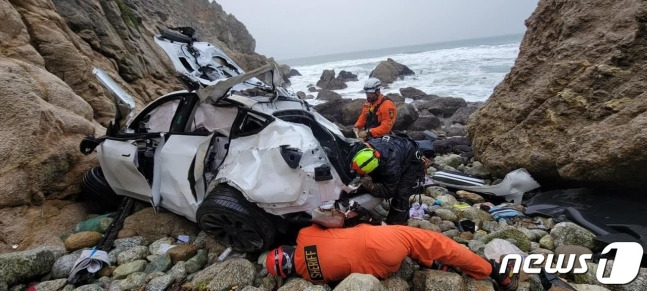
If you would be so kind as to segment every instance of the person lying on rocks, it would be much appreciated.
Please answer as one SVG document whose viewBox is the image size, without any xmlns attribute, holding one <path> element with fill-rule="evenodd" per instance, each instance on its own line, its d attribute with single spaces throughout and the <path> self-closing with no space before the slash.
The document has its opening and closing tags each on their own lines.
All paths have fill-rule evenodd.
<svg viewBox="0 0 647 291">
<path fill-rule="evenodd" d="M 421 229 L 397 225 L 388 225 L 376 226 L 363 224 L 350 228 L 335 228 L 325 229 L 315 224 L 299 231 L 295 246 L 283 245 L 262 255 L 259 259 L 259 263 L 263 262 L 269 274 L 286 278 L 290 276 L 297 275 L 316 284 L 339 281 L 353 273 L 369 274 L 379 278 L 386 278 L 399 270 L 402 261 L 408 256 L 426 267 L 439 266 L 451 266 L 478 280 L 489 277 L 495 280 L 500 290 L 516 290 L 518 285 L 517 274 L 511 273 L 512 265 L 507 265 L 504 273 L 499 273 L 501 265 L 493 260 L 489 262 L 443 234 Z"/>
</svg>

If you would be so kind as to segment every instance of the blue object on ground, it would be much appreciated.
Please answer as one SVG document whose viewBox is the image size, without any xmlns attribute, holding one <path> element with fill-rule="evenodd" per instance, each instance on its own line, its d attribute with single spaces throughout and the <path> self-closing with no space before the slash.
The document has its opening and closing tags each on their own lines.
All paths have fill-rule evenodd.
<svg viewBox="0 0 647 291">
<path fill-rule="evenodd" d="M 516 217 L 522 217 L 525 215 L 524 214 L 509 206 L 505 205 L 498 205 L 500 206 L 495 206 L 491 208 L 489 212 L 495 220 L 504 219 L 508 220 L 513 218 Z"/>
</svg>

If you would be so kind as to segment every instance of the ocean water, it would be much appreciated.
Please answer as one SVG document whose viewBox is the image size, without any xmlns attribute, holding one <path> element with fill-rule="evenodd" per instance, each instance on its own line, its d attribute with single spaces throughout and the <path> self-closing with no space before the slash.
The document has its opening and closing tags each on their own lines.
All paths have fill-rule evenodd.
<svg viewBox="0 0 647 291">
<path fill-rule="evenodd" d="M 496 85 L 500 83 L 513 65 L 519 51 L 519 46 L 523 35 L 513 35 L 429 44 L 373 50 L 280 61 L 289 65 L 300 72 L 302 76 L 291 77 L 292 88 L 295 92 L 300 91 L 316 96 L 317 92 L 311 93 L 307 91 L 307 85 L 317 83 L 324 69 L 334 69 L 337 75 L 341 70 L 349 71 L 358 76 L 359 82 L 347 82 L 348 88 L 334 91 L 346 98 L 365 98 L 362 87 L 369 74 L 380 62 L 390 58 L 410 68 L 416 74 L 396 81 L 381 91 L 385 94 L 390 93 L 399 93 L 399 89 L 405 87 L 414 87 L 427 93 L 445 97 L 459 97 L 472 102 L 487 100 Z M 318 104 L 318 100 L 309 100 L 313 104 Z"/>
</svg>

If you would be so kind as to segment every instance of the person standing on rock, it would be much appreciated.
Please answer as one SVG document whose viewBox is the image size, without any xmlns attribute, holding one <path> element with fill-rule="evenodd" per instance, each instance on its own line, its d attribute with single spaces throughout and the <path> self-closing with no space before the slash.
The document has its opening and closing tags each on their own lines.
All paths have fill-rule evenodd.
<svg viewBox="0 0 647 291">
<path fill-rule="evenodd" d="M 381 83 L 379 79 L 372 77 L 364 83 L 364 90 L 368 101 L 363 106 L 362 111 L 354 126 L 354 130 L 357 134 L 358 138 L 363 139 L 370 137 L 381 137 L 390 133 L 394 125 L 397 114 L 395 103 L 380 93 Z"/>
<path fill-rule="evenodd" d="M 441 233 L 405 226 L 375 226 L 363 224 L 350 228 L 337 228 L 325 229 L 315 224 L 299 231 L 295 246 L 283 245 L 262 255 L 259 259 L 259 263 L 263 263 L 269 274 L 286 278 L 292 275 L 298 275 L 305 279 L 314 283 L 322 283 L 338 281 L 353 273 L 370 274 L 378 278 L 386 278 L 399 270 L 403 260 L 408 256 L 425 267 L 444 270 L 449 266 L 458 268 L 463 272 L 478 280 L 490 277 L 494 279 L 501 290 L 516 290 L 518 285 L 517 275 L 511 272 L 511 265 L 506 266 L 505 272 L 500 273 L 501 265 L 493 260 L 489 262 Z"/>
</svg>

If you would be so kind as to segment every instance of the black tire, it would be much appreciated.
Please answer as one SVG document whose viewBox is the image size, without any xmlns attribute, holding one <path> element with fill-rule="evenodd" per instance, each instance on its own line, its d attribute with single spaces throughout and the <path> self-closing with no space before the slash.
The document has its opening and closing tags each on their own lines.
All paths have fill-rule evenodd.
<svg viewBox="0 0 647 291">
<path fill-rule="evenodd" d="M 274 241 L 275 233 L 275 229 L 268 216 L 265 212 L 256 205 L 246 200 L 242 194 L 236 189 L 226 184 L 222 184 L 215 187 L 207 196 L 198 208 L 196 216 L 199 227 L 208 234 L 212 236 L 219 242 L 224 245 L 233 247 L 235 250 L 245 252 L 252 252 L 270 249 Z"/>
<path fill-rule="evenodd" d="M 82 187 L 83 195 L 81 200 L 85 202 L 91 212 L 101 214 L 115 211 L 119 206 L 123 197 L 116 194 L 108 184 L 102 171 L 101 167 L 97 166 L 89 170 L 84 177 L 82 181 Z"/>
</svg>

